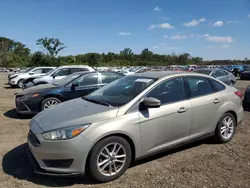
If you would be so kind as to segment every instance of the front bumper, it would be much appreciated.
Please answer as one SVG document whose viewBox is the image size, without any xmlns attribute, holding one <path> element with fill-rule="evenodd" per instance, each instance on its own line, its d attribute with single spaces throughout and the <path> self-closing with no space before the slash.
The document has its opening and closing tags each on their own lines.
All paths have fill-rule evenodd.
<svg viewBox="0 0 250 188">
<path fill-rule="evenodd" d="M 28 155 L 29 160 L 33 168 L 34 173 L 41 175 L 53 176 L 57 176 L 66 177 L 64 176 L 70 177 L 77 176 L 82 174 L 84 173 L 62 173 L 50 172 L 45 170 L 41 168 L 40 167 L 30 150 L 27 144 L 26 151 L 26 152 Z"/>
<path fill-rule="evenodd" d="M 22 97 L 16 97 L 15 101 L 16 107 L 16 111 L 21 114 L 28 114 L 32 115 L 36 114 L 40 112 L 40 106 L 42 99 L 38 98 L 33 98 L 25 99 Z"/>
<path fill-rule="evenodd" d="M 10 79 L 8 82 L 9 85 L 12 86 L 16 86 L 17 85 L 17 81 L 14 79 Z"/>
<path fill-rule="evenodd" d="M 80 174 L 84 174 L 85 170 L 85 163 L 87 159 L 88 150 L 91 143 L 87 141 L 86 137 L 79 135 L 74 138 L 67 140 L 50 141 L 44 140 L 41 134 L 34 135 L 39 143 L 37 145 L 28 137 L 28 152 L 30 160 L 34 169 L 34 172 L 38 174 L 56 176 L 75 176 Z M 67 166 L 58 165 L 58 161 L 67 161 L 71 160 L 72 162 Z M 46 161 L 56 161 L 56 164 L 47 163 Z"/>
</svg>

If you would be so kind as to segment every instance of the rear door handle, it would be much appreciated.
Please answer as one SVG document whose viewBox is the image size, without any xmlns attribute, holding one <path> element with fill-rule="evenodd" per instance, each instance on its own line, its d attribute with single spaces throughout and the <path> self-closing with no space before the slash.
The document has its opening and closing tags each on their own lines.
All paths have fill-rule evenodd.
<svg viewBox="0 0 250 188">
<path fill-rule="evenodd" d="M 187 109 L 183 107 L 181 107 L 178 111 L 178 113 L 183 113 L 187 111 Z"/>
<path fill-rule="evenodd" d="M 219 103 L 220 101 L 220 100 L 216 98 L 213 102 L 215 104 Z"/>
</svg>

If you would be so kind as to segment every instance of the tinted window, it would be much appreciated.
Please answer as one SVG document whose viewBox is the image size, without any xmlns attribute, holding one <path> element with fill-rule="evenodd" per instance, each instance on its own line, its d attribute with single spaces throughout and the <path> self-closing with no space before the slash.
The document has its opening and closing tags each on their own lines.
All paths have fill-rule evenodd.
<svg viewBox="0 0 250 188">
<path fill-rule="evenodd" d="M 80 86 L 92 85 L 96 85 L 98 82 L 98 76 L 95 72 L 95 74 L 88 74 L 83 76 L 76 81 L 78 82 Z"/>
<path fill-rule="evenodd" d="M 211 75 L 209 74 L 213 71 L 209 70 L 194 70 L 194 72 L 202 74 Z"/>
<path fill-rule="evenodd" d="M 86 68 L 71 68 L 71 73 L 79 72 L 84 71 L 90 71 Z"/>
<path fill-rule="evenodd" d="M 201 77 L 187 77 L 188 84 L 190 89 L 190 97 L 196 97 L 205 95 L 213 93 L 213 90 L 211 85 L 209 81 L 208 80 L 208 79 Z"/>
<path fill-rule="evenodd" d="M 52 70 L 54 69 L 48 68 L 44 68 L 43 71 L 43 73 L 47 73 L 51 71 Z"/>
<path fill-rule="evenodd" d="M 101 77 L 102 83 L 109 83 L 117 79 L 123 77 L 121 76 L 116 74 L 110 73 L 101 73 Z"/>
<path fill-rule="evenodd" d="M 171 103 L 183 100 L 185 99 L 185 93 L 184 86 L 183 82 L 181 78 L 174 78 L 176 79 L 169 80 L 162 83 L 154 88 L 147 96 L 148 97 L 153 97 L 159 99 L 163 105 L 164 104 Z"/>
<path fill-rule="evenodd" d="M 66 76 L 70 74 L 70 69 L 68 68 L 65 68 L 61 69 L 55 72 L 54 74 L 56 74 L 58 76 Z"/>
<path fill-rule="evenodd" d="M 225 71 L 221 70 L 217 70 L 213 72 L 212 76 L 215 77 L 219 77 L 228 75 L 229 74 Z"/>
<path fill-rule="evenodd" d="M 35 73 L 33 74 L 39 74 L 43 73 L 43 69 L 37 69 L 31 72 Z"/>
<path fill-rule="evenodd" d="M 213 88 L 217 91 L 221 91 L 225 89 L 225 86 L 222 84 L 212 79 L 210 79 L 211 84 L 212 82 Z"/>
</svg>

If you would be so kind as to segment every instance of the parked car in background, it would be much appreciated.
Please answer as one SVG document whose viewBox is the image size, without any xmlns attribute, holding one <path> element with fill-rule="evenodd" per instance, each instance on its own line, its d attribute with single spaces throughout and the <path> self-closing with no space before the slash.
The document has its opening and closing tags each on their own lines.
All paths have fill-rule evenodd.
<svg viewBox="0 0 250 188">
<path fill-rule="evenodd" d="M 71 65 L 67 66 L 61 66 L 54 70 L 52 70 L 45 75 L 41 77 L 38 78 L 34 77 L 30 77 L 30 78 L 25 80 L 23 85 L 23 89 L 36 85 L 52 83 L 65 77 L 71 74 L 76 72 L 87 71 L 95 71 L 93 68 L 85 65 Z"/>
<path fill-rule="evenodd" d="M 56 68 L 54 67 L 38 67 L 34 68 L 30 68 L 25 71 L 11 75 L 10 75 L 8 79 L 9 79 L 8 83 L 11 87 L 15 87 L 16 86 L 22 88 L 23 84 L 23 81 L 31 77 L 33 78 L 40 77 L 46 75 L 46 73 Z"/>
<path fill-rule="evenodd" d="M 245 108 L 246 106 L 249 110 L 250 106 L 250 84 L 246 89 L 244 95 L 244 102 Z"/>
<path fill-rule="evenodd" d="M 133 72 L 129 72 L 131 71 L 125 69 L 123 70 L 117 71 L 120 73 L 124 75 L 130 75 L 135 73 Z"/>
<path fill-rule="evenodd" d="M 208 75 L 213 77 L 223 82 L 228 85 L 233 86 L 236 82 L 236 77 L 231 73 L 227 71 L 222 69 L 207 68 L 205 69 L 197 69 L 192 72 L 194 72 Z"/>
<path fill-rule="evenodd" d="M 59 103 L 75 98 L 87 95 L 92 92 L 109 83 L 117 79 L 122 77 L 123 75 L 117 73 L 107 72 L 94 72 L 87 71 L 83 72 L 77 72 L 70 75 L 66 77 L 51 84 L 44 84 L 28 88 L 16 94 L 16 109 L 18 113 L 25 114 L 35 114 L 45 109 L 47 109 L 58 104 Z"/>
<path fill-rule="evenodd" d="M 245 71 L 241 72 L 240 77 L 241 80 L 250 80 L 250 67 L 248 67 Z"/>
<path fill-rule="evenodd" d="M 33 164 L 37 164 L 34 172 L 51 175 L 67 175 L 87 173 L 97 180 L 103 182 L 112 181 L 122 175 L 130 165 L 131 161 L 202 138 L 212 136 L 220 143 L 228 142 L 234 137 L 237 124 L 243 119 L 243 111 L 240 91 L 221 82 L 209 76 L 193 73 L 168 72 L 150 72 L 126 76 L 117 80 L 82 98 L 68 101 L 40 113 L 31 120 L 28 141 L 28 153 Z"/>
</svg>

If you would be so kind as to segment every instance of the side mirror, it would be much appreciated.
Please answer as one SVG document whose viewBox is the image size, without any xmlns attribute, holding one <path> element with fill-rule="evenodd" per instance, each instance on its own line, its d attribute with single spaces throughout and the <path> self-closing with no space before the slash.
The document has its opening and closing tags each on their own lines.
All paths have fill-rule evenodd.
<svg viewBox="0 0 250 188">
<path fill-rule="evenodd" d="M 52 76 L 54 80 L 55 78 L 55 77 L 59 76 L 57 74 L 53 74 Z"/>
<path fill-rule="evenodd" d="M 152 108 L 159 108 L 161 105 L 161 101 L 157 99 L 152 97 L 147 97 L 149 98 L 145 98 L 141 103 L 141 104 L 143 107 Z"/>
<path fill-rule="evenodd" d="M 29 75 L 33 75 L 34 73 L 35 72 L 30 72 Z"/>
<path fill-rule="evenodd" d="M 72 91 L 73 90 L 80 85 L 78 84 L 80 83 L 74 82 L 73 82 L 71 86 Z"/>
</svg>

